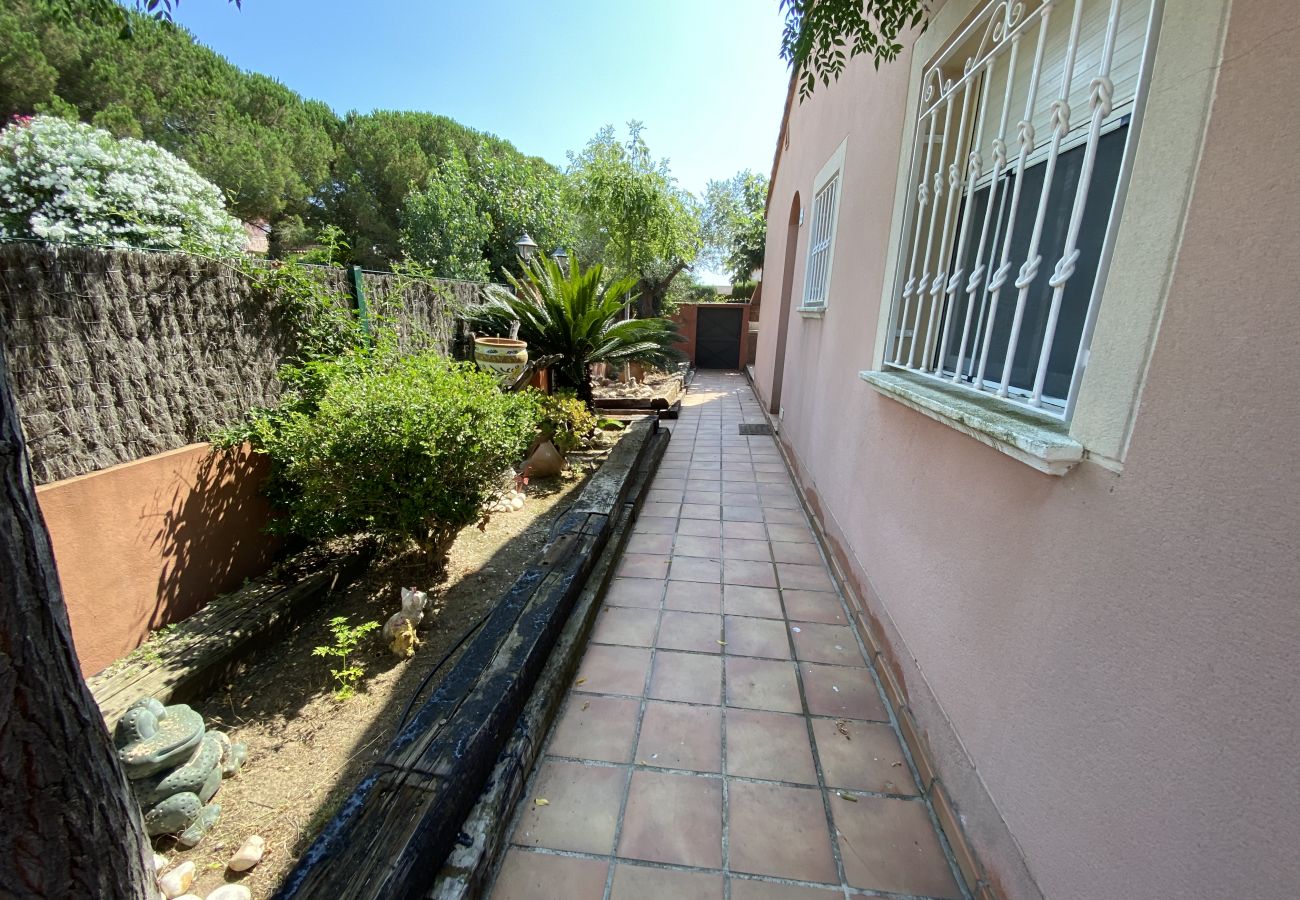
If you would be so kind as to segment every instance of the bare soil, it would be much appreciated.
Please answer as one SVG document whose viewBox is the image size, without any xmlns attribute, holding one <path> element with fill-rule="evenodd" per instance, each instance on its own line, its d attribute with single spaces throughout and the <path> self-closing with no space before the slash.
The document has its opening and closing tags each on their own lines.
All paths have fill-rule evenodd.
<svg viewBox="0 0 1300 900">
<path fill-rule="evenodd" d="M 171 864 L 192 859 L 198 870 L 192 892 L 202 896 L 227 882 L 243 882 L 257 899 L 273 895 L 286 874 L 396 734 L 405 707 L 416 693 L 425 698 L 454 661 L 455 655 L 422 690 L 421 684 L 440 660 L 487 611 L 542 546 L 553 523 L 574 498 L 585 479 L 578 475 L 531 482 L 521 511 L 493 515 L 484 527 L 468 526 L 454 540 L 442 569 L 426 558 L 410 555 L 378 561 L 364 577 L 286 638 L 267 649 L 230 684 L 194 706 L 209 725 L 250 748 L 243 772 L 225 782 L 215 799 L 223 805 L 220 821 L 196 848 L 186 850 L 166 839 L 155 843 Z M 377 629 L 364 639 L 357 656 L 366 672 L 352 699 L 336 701 L 329 670 L 335 660 L 312 656 L 313 647 L 331 642 L 327 624 L 330 617 L 345 616 L 354 625 L 373 620 L 381 624 L 400 609 L 400 587 L 406 585 L 428 590 L 433 611 L 417 630 L 421 643 L 412 659 L 401 661 L 390 652 Z M 266 853 L 255 869 L 241 875 L 225 870 L 232 853 L 253 833 L 265 839 Z"/>
</svg>

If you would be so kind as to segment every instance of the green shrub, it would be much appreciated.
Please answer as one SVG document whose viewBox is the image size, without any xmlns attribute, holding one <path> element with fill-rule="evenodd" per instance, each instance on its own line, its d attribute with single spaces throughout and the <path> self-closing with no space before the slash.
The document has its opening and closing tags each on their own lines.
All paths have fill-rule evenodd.
<svg viewBox="0 0 1300 900">
<path fill-rule="evenodd" d="M 246 433 L 256 449 L 271 456 L 274 480 L 268 493 L 281 511 L 275 528 L 313 540 L 364 531 L 386 540 L 415 541 L 426 549 L 435 548 L 476 517 L 506 469 L 521 457 L 536 433 L 538 406 L 530 396 L 501 393 L 493 377 L 431 353 L 400 357 L 355 352 L 333 361 L 313 361 L 300 370 L 305 377 L 299 391 L 278 408 L 255 415 Z"/>
<path fill-rule="evenodd" d="M 550 396 L 539 394 L 540 430 L 556 447 L 563 454 L 588 446 L 594 433 L 598 427 L 598 419 L 573 392 L 558 392 Z"/>
</svg>

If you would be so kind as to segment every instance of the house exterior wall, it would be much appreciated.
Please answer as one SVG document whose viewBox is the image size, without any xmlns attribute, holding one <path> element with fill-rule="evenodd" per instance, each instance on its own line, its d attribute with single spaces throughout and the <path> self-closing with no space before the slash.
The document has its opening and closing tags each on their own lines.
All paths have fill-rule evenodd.
<svg viewBox="0 0 1300 900">
<path fill-rule="evenodd" d="M 1181 123 L 1194 140 L 1185 197 L 1127 207 L 1124 215 L 1180 227 L 1175 253 L 1144 261 L 1160 280 L 1161 298 L 1142 338 L 1141 376 L 1124 387 L 1135 403 L 1118 458 L 1086 462 L 1063 477 L 1048 476 L 874 391 L 857 376 L 878 361 L 881 308 L 891 291 L 899 159 L 909 148 L 912 49 L 878 71 L 859 57 L 838 83 L 793 106 L 772 189 L 765 271 L 768 313 L 758 339 L 754 384 L 766 404 L 777 372 L 779 305 L 799 306 L 808 225 L 798 227 L 791 298 L 779 297 L 792 199 L 810 197 L 814 176 L 847 138 L 833 278 L 824 318 L 788 314 L 779 435 L 868 627 L 878 638 L 988 878 L 1004 897 L 1067 900 L 1245 897 L 1282 900 L 1300 892 L 1300 765 L 1300 484 L 1291 458 L 1300 439 L 1300 368 L 1293 363 L 1300 332 L 1293 250 L 1300 239 L 1294 117 L 1281 111 L 1300 108 L 1300 60 L 1294 38 L 1300 12 L 1290 0 L 1198 2 L 1195 11 L 1166 0 L 1159 51 L 1170 71 L 1152 87 L 1151 114 L 1195 72 L 1177 72 L 1180 32 L 1192 18 L 1217 41 L 1207 116 Z M 1113 271 L 1102 306 L 1125 303 Z M 974 4 L 951 0 L 935 16 L 956 15 Z M 1161 150 L 1155 130 L 1142 135 L 1148 153 Z"/>
<path fill-rule="evenodd" d="M 139 645 L 151 630 L 187 618 L 219 594 L 266 570 L 278 543 L 263 532 L 271 513 L 259 490 L 266 472 L 266 458 L 247 451 L 213 455 L 208 444 L 196 444 L 39 487 L 36 494 L 50 535 L 71 624 L 75 647 L 84 675 L 94 674 Z"/>
</svg>

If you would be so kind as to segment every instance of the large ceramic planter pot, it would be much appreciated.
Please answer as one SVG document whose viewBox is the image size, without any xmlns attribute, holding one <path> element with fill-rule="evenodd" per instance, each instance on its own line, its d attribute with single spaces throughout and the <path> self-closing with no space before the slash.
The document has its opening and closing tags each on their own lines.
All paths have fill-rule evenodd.
<svg viewBox="0 0 1300 900">
<path fill-rule="evenodd" d="M 475 337 L 475 361 L 478 368 L 496 375 L 499 381 L 504 382 L 513 381 L 528 363 L 527 343 L 516 339 L 492 337 Z"/>
</svg>

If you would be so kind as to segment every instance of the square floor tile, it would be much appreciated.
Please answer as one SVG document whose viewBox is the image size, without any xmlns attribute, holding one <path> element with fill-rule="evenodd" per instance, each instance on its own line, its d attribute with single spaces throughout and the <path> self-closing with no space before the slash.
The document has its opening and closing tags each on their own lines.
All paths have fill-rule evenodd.
<svg viewBox="0 0 1300 900">
<path fill-rule="evenodd" d="M 664 597 L 665 609 L 716 614 L 721 613 L 721 585 L 699 582 L 669 581 Z"/>
<path fill-rule="evenodd" d="M 625 552 L 620 561 L 615 574 L 620 577 L 634 577 L 650 579 L 665 579 L 667 575 L 670 557 L 662 554 L 634 553 Z"/>
<path fill-rule="evenodd" d="M 664 593 L 665 581 L 659 579 L 621 578 L 615 577 L 612 582 L 606 596 L 606 603 L 612 605 L 653 609 L 659 609 Z"/>
<path fill-rule="evenodd" d="M 838 882 L 838 874 L 831 848 L 829 828 L 820 791 L 816 789 L 751 783 L 731 780 L 728 786 L 729 810 L 729 863 L 731 870 L 798 880 L 829 883 Z"/>
<path fill-rule="evenodd" d="M 726 662 L 726 693 L 728 706 L 792 713 L 803 712 L 793 664 L 788 662 L 740 657 L 727 657 Z"/>
<path fill-rule="evenodd" d="M 536 853 L 510 848 L 504 858 L 490 896 L 492 900 L 602 900 L 608 871 L 608 862 Z"/>
<path fill-rule="evenodd" d="M 690 872 L 621 863 L 617 863 L 615 870 L 610 900 L 702 900 L 722 900 L 725 882 L 721 873 Z"/>
<path fill-rule="evenodd" d="M 766 532 L 772 541 L 800 542 L 805 543 L 814 543 L 815 539 L 811 530 L 808 526 L 802 524 L 768 523 Z"/>
<path fill-rule="evenodd" d="M 666 467 L 661 466 L 652 483 L 652 488 L 656 490 L 670 490 L 683 491 L 685 488 L 685 477 L 665 477 Z"/>
<path fill-rule="evenodd" d="M 564 715 L 554 729 L 547 752 L 554 755 L 619 763 L 631 763 L 640 705 L 640 700 L 585 695 L 580 693 L 570 696 Z"/>
<path fill-rule="evenodd" d="M 723 561 L 722 574 L 723 584 L 773 588 L 777 587 L 777 574 L 771 562 L 737 559 L 727 559 Z"/>
<path fill-rule="evenodd" d="M 641 513 L 646 516 L 675 518 L 680 515 L 680 503 L 650 502 L 643 503 Z"/>
<path fill-rule="evenodd" d="M 790 659 L 791 655 L 785 622 L 780 619 L 730 616 L 725 618 L 725 653 L 729 655 L 778 659 Z"/>
<path fill-rule="evenodd" d="M 917 790 L 899 742 L 891 725 L 844 719 L 816 719 L 812 721 L 819 756 L 828 787 L 882 793 L 914 795 Z"/>
<path fill-rule="evenodd" d="M 761 506 L 760 498 L 758 493 L 729 491 L 722 492 L 722 503 L 726 505 L 737 506 L 757 507 Z"/>
<path fill-rule="evenodd" d="M 683 488 L 674 490 L 669 489 L 653 488 L 647 491 L 646 496 L 646 502 L 683 503 L 684 485 Z"/>
<path fill-rule="evenodd" d="M 785 510 L 798 513 L 799 517 L 790 521 L 803 521 L 803 516 L 801 504 L 797 497 L 777 495 L 773 496 L 764 494 L 761 505 L 768 511 L 773 512 L 779 510 Z M 782 521 L 782 518 L 769 518 L 768 521 Z M 764 517 L 767 518 L 767 512 Z"/>
<path fill-rule="evenodd" d="M 953 899 L 961 896 L 925 808 L 922 802 L 888 798 L 858 797 L 856 802 L 845 801 L 832 791 L 830 801 L 848 883 L 858 888 Z"/>
<path fill-rule="evenodd" d="M 673 534 L 678 519 L 669 517 L 659 517 L 642 515 L 636 521 L 633 527 L 633 534 Z"/>
<path fill-rule="evenodd" d="M 810 622 L 826 624 L 845 625 L 848 621 L 839 596 L 833 593 L 796 590 L 783 590 L 782 594 L 787 616 L 794 622 Z"/>
<path fill-rule="evenodd" d="M 688 556 L 673 556 L 668 578 L 677 581 L 689 581 L 711 583 L 719 583 L 721 575 L 721 566 L 718 559 L 705 558 Z"/>
<path fill-rule="evenodd" d="M 722 501 L 722 495 L 720 491 L 714 490 L 691 490 L 685 494 L 685 499 L 689 502 L 699 504 L 720 505 Z"/>
<path fill-rule="evenodd" d="M 806 719 L 802 716 L 763 711 L 728 708 L 726 718 L 726 774 L 743 777 L 817 785 L 817 779 L 807 731 Z"/>
<path fill-rule="evenodd" d="M 873 679 L 866 668 L 834 666 L 804 663 L 799 666 L 811 715 L 886 721 L 888 717 Z"/>
<path fill-rule="evenodd" d="M 724 539 L 734 538 L 752 540 L 766 540 L 768 535 L 764 525 L 760 522 L 724 521 L 722 525 L 721 532 Z"/>
<path fill-rule="evenodd" d="M 659 615 L 659 610 L 639 608 L 612 606 L 606 605 L 598 611 L 591 637 L 593 643 L 648 647 L 653 646 Z"/>
<path fill-rule="evenodd" d="M 722 511 L 722 519 L 725 521 L 759 523 L 763 522 L 762 508 L 756 507 L 733 506 L 723 506 Z"/>
<path fill-rule="evenodd" d="M 842 896 L 841 891 L 831 888 L 816 888 L 761 881 L 732 876 L 731 881 L 731 900 L 831 900 Z"/>
<path fill-rule="evenodd" d="M 655 699 L 718 705 L 721 701 L 721 688 L 722 668 L 721 657 L 669 651 L 658 651 L 655 657 L 648 696 Z"/>
<path fill-rule="evenodd" d="M 634 760 L 641 765 L 673 769 L 681 769 L 716 773 L 721 771 L 721 736 L 722 722 L 721 707 L 649 701 L 646 705 Z"/>
<path fill-rule="evenodd" d="M 718 477 L 719 473 L 716 469 L 705 475 L 698 470 L 692 469 L 686 485 L 686 493 L 692 493 L 696 491 L 720 492 L 722 484 Z"/>
<path fill-rule="evenodd" d="M 834 585 L 825 566 L 821 565 L 806 565 L 786 563 L 776 563 L 776 569 L 782 588 L 809 590 L 834 591 Z"/>
<path fill-rule="evenodd" d="M 742 539 L 725 539 L 722 544 L 722 558 L 731 559 L 770 562 L 771 558 L 770 544 L 764 540 Z"/>
<path fill-rule="evenodd" d="M 721 837 L 722 799 L 720 779 L 642 771 L 634 771 L 617 854 L 620 857 L 707 868 L 721 867 Z"/>
<path fill-rule="evenodd" d="M 678 556 L 700 557 L 716 559 L 721 558 L 722 542 L 720 538 L 688 535 L 677 535 L 673 551 Z"/>
<path fill-rule="evenodd" d="M 823 562 L 820 554 L 815 544 L 785 542 L 773 542 L 772 547 L 772 558 L 779 563 L 792 563 L 822 566 Z"/>
<path fill-rule="evenodd" d="M 700 519 L 682 519 L 677 527 L 676 532 L 679 536 L 696 536 L 718 538 L 721 533 L 721 526 L 720 521 Z"/>
<path fill-rule="evenodd" d="M 582 692 L 620 694 L 639 697 L 645 689 L 645 678 L 650 665 L 650 650 L 641 648 L 592 644 L 587 648 L 574 682 L 574 689 Z"/>
<path fill-rule="evenodd" d="M 512 839 L 515 844 L 553 849 L 602 854 L 611 852 L 628 772 L 628 768 L 592 766 L 564 761 L 548 760 L 542 763 L 535 781 L 522 800 L 523 810 Z M 546 805 L 538 805 L 535 801 L 540 798 L 548 801 Z"/>
<path fill-rule="evenodd" d="M 682 504 L 681 513 L 681 517 L 685 519 L 719 519 L 720 506 L 711 504 L 695 503 L 687 502 Z"/>
<path fill-rule="evenodd" d="M 720 615 L 672 610 L 665 610 L 662 614 L 662 622 L 660 626 L 657 642 L 658 647 L 664 649 L 716 654 L 722 652 L 723 647 L 719 642 L 722 638 L 722 619 Z"/>
<path fill-rule="evenodd" d="M 849 626 L 812 623 L 796 623 L 791 629 L 797 658 L 803 661 L 816 662 L 846 666 L 865 666 L 865 660 L 859 648 L 855 633 Z"/>
<path fill-rule="evenodd" d="M 633 533 L 629 538 L 625 549 L 625 553 L 667 555 L 672 553 L 674 538 L 673 534 Z"/>
<path fill-rule="evenodd" d="M 723 612 L 729 615 L 782 619 L 783 615 L 779 593 L 775 588 L 770 588 L 735 585 L 724 585 L 723 590 Z"/>
</svg>

